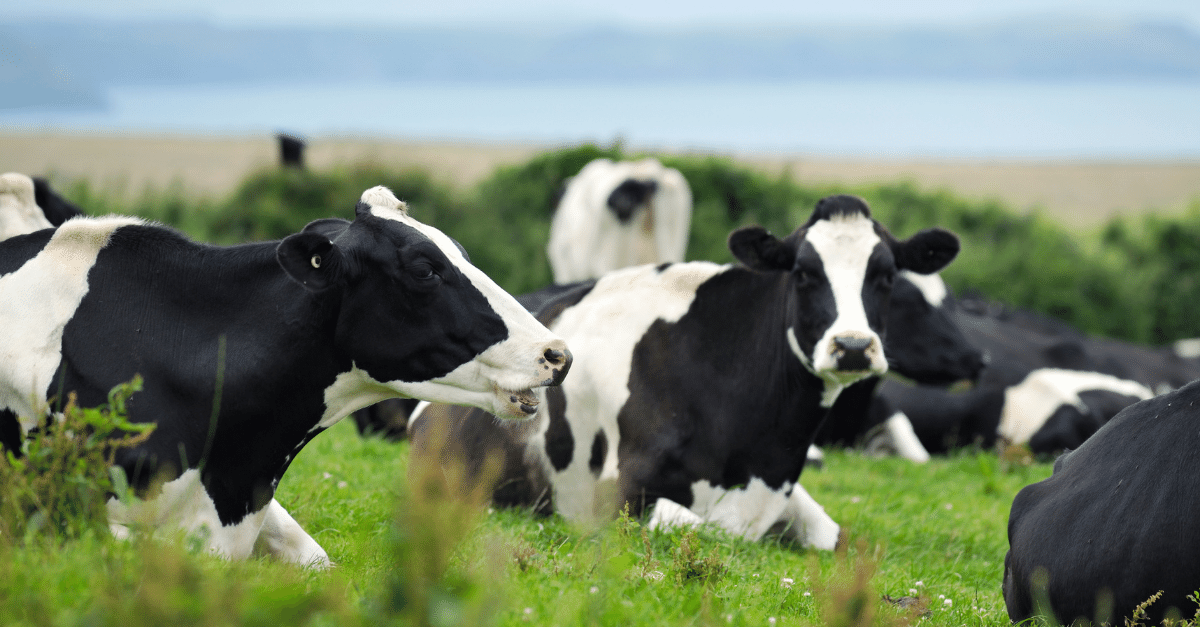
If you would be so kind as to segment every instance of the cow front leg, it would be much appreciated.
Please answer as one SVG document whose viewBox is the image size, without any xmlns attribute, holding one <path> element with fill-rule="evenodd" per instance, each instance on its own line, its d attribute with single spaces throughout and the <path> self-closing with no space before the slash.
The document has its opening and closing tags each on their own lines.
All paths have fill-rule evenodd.
<svg viewBox="0 0 1200 627">
<path fill-rule="evenodd" d="M 779 520 L 784 524 L 783 536 L 798 542 L 804 546 L 824 550 L 833 550 L 845 542 L 841 527 L 827 515 L 823 507 L 814 500 L 801 485 L 797 484 L 792 491 Z"/>
<path fill-rule="evenodd" d="M 309 536 L 302 528 L 276 500 L 272 499 L 266 508 L 265 517 L 254 547 L 256 554 L 272 556 L 286 562 L 292 563 L 318 570 L 326 569 L 333 565 L 324 549 Z"/>
<path fill-rule="evenodd" d="M 674 527 L 697 527 L 704 523 L 704 519 L 685 507 L 669 499 L 660 498 L 656 501 L 648 527 L 651 530 L 662 529 L 667 530 Z"/>
</svg>

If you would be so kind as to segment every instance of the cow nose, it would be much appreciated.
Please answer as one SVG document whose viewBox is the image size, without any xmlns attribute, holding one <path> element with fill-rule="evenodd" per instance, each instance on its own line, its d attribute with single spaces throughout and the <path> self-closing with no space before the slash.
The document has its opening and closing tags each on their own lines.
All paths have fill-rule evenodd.
<svg viewBox="0 0 1200 627">
<path fill-rule="evenodd" d="M 541 384 L 549 386 L 560 385 L 567 374 L 573 361 L 572 355 L 565 343 L 560 340 L 545 349 L 541 362 L 545 370 L 552 370 L 551 377 Z"/>
<path fill-rule="evenodd" d="M 867 353 L 874 343 L 874 338 L 856 336 L 837 336 L 833 338 L 834 345 L 837 350 L 837 369 L 844 371 L 858 371 L 869 370 L 871 366 L 871 360 Z"/>
</svg>

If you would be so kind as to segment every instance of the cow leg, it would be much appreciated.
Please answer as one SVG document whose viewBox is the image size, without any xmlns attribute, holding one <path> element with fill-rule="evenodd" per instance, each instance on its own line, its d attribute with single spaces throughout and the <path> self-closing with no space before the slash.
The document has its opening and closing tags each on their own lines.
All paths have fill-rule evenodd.
<svg viewBox="0 0 1200 627">
<path fill-rule="evenodd" d="M 917 436 L 910 420 L 904 412 L 896 411 L 887 420 L 871 430 L 867 435 L 864 449 L 868 456 L 882 457 L 891 454 L 895 454 L 905 459 L 918 463 L 927 463 L 930 459 L 930 455 Z"/>
<path fill-rule="evenodd" d="M 244 559 L 251 555 L 268 509 L 264 508 L 249 514 L 240 521 L 231 525 L 222 525 L 214 503 L 199 480 L 199 471 L 190 469 L 177 478 L 163 484 L 160 492 L 152 499 L 136 500 L 126 503 L 112 497 L 107 503 L 110 529 L 115 537 L 122 538 L 128 537 L 130 527 L 152 530 L 160 528 L 181 529 L 190 536 L 202 539 L 208 551 L 229 559 Z"/>
<path fill-rule="evenodd" d="M 824 550 L 833 550 L 843 541 L 841 527 L 827 515 L 823 507 L 818 504 L 801 485 L 797 484 L 792 491 L 779 521 L 785 524 L 783 536 L 799 542 L 804 546 Z"/>
<path fill-rule="evenodd" d="M 319 570 L 327 568 L 333 565 L 324 549 L 312 539 L 278 502 L 273 499 L 266 508 L 266 514 L 255 545 L 255 553 L 270 555 L 284 561 Z"/>
<path fill-rule="evenodd" d="M 660 498 L 656 501 L 648 527 L 650 530 L 661 529 L 665 530 L 674 527 L 697 527 L 704 523 L 704 519 L 685 507 L 669 499 Z"/>
</svg>

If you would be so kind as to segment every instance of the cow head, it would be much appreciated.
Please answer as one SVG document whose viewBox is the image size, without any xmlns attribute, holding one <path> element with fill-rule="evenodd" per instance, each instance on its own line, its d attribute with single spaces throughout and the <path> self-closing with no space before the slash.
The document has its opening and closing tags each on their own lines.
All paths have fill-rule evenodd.
<svg viewBox="0 0 1200 627">
<path fill-rule="evenodd" d="M 335 294 L 340 300 L 335 344 L 355 365 L 326 392 L 327 412 L 321 423 L 330 423 L 363 406 L 397 395 L 447 403 L 472 405 L 500 416 L 523 417 L 535 414 L 538 401 L 531 388 L 562 383 L 572 359 L 565 342 L 542 326 L 513 298 L 472 264 L 459 244 L 438 230 L 413 219 L 388 188 L 376 187 L 365 191 L 357 206 L 355 221 L 320 220 L 280 242 L 276 256 L 288 275 L 316 294 Z"/>
<path fill-rule="evenodd" d="M 782 241 L 761 227 L 745 227 L 730 234 L 729 246 L 736 258 L 752 269 L 787 273 L 785 337 L 789 347 L 805 368 L 825 382 L 823 405 L 830 406 L 844 387 L 867 376 L 882 374 L 889 369 L 882 340 L 893 285 L 898 271 L 907 269 L 924 275 L 941 269 L 955 257 L 959 249 L 958 237 L 942 229 L 928 229 L 900 242 L 872 218 L 865 202 L 853 196 L 833 196 L 820 200 L 808 221 Z"/>
<path fill-rule="evenodd" d="M 907 270 L 901 270 L 893 287 L 889 308 L 885 346 L 891 371 L 919 383 L 930 385 L 948 385 L 962 381 L 975 381 L 985 365 L 982 351 L 968 341 L 951 315 L 954 305 L 944 282 L 938 274 L 923 275 Z"/>
</svg>

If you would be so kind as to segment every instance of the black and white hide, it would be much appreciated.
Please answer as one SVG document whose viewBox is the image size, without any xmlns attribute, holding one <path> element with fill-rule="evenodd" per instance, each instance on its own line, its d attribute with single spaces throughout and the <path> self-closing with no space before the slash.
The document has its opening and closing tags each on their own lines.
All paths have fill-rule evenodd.
<svg viewBox="0 0 1200 627">
<path fill-rule="evenodd" d="M 1192 524 L 1200 517 L 1200 486 L 1194 477 L 1200 458 L 1200 383 L 1194 382 L 1179 389 L 1127 407 L 1074 450 L 1058 458 L 1052 477 L 1021 489 L 1013 502 L 1008 525 L 1009 550 L 1005 559 L 1003 591 L 1009 616 L 1016 623 L 1033 615 L 1039 602 L 1057 618 L 1057 624 L 1068 624 L 1081 616 L 1097 624 L 1121 624 L 1140 605 L 1161 589 L 1163 597 L 1149 606 L 1145 624 L 1160 625 L 1171 608 L 1177 608 L 1176 616 L 1190 617 L 1197 609 L 1188 596 L 1200 588 L 1200 538 Z"/>
<path fill-rule="evenodd" d="M 651 526 L 711 523 L 747 539 L 757 539 L 774 527 L 806 545 L 832 550 L 841 530 L 798 484 L 807 451 L 823 419 L 846 386 L 888 370 L 883 340 L 892 288 L 898 271 L 937 272 L 958 254 L 958 239 L 946 230 L 930 229 L 900 242 L 872 219 L 865 203 L 856 197 L 836 196 L 821 200 L 807 222 L 783 240 L 756 226 L 732 232 L 728 244 L 741 265 L 724 266 L 703 262 L 642 266 L 615 271 L 546 305 L 540 318 L 572 345 L 577 365 L 563 387 L 547 393 L 533 422 L 507 427 L 484 413 L 433 405 L 413 423 L 414 456 L 447 449 L 476 465 L 490 453 L 501 453 L 504 466 L 494 494 L 496 502 L 552 509 L 575 521 L 611 515 L 625 503 L 637 514 L 652 508 Z M 450 425 L 447 433 L 433 425 Z"/>
<path fill-rule="evenodd" d="M 602 157 L 591 162 L 567 182 L 565 191 L 553 215 L 547 252 L 555 283 L 564 284 L 598 277 L 612 270 L 636 265 L 683 261 L 687 247 L 692 211 L 692 196 L 687 182 L 678 170 L 666 167 L 654 158 L 616 162 Z"/>
<path fill-rule="evenodd" d="M 296 454 L 316 435 L 359 407 L 395 396 L 474 405 L 501 417 L 526 417 L 537 412 L 541 401 L 533 389 L 561 383 L 572 360 L 565 344 L 473 265 L 453 239 L 413 219 L 390 191 L 378 186 L 363 193 L 354 221 L 323 219 L 282 240 L 221 248 L 192 242 L 175 231 L 131 217 L 75 218 L 60 226 L 0 241 L 0 418 L 6 447 L 19 448 L 19 437 L 53 414 L 69 392 L 77 393 L 80 406 L 100 405 L 111 388 L 141 373 L 145 386 L 128 404 L 131 421 L 157 424 L 148 441 L 119 453 L 116 462 L 145 500 L 131 504 L 109 501 L 110 523 L 119 536 L 134 522 L 201 533 L 212 553 L 242 559 L 257 549 L 291 562 L 321 567 L 330 563 L 325 552 L 273 498 L 275 488 Z M 220 407 L 212 407 L 220 384 Z M 166 481 L 151 492 L 152 481 Z"/>
</svg>

